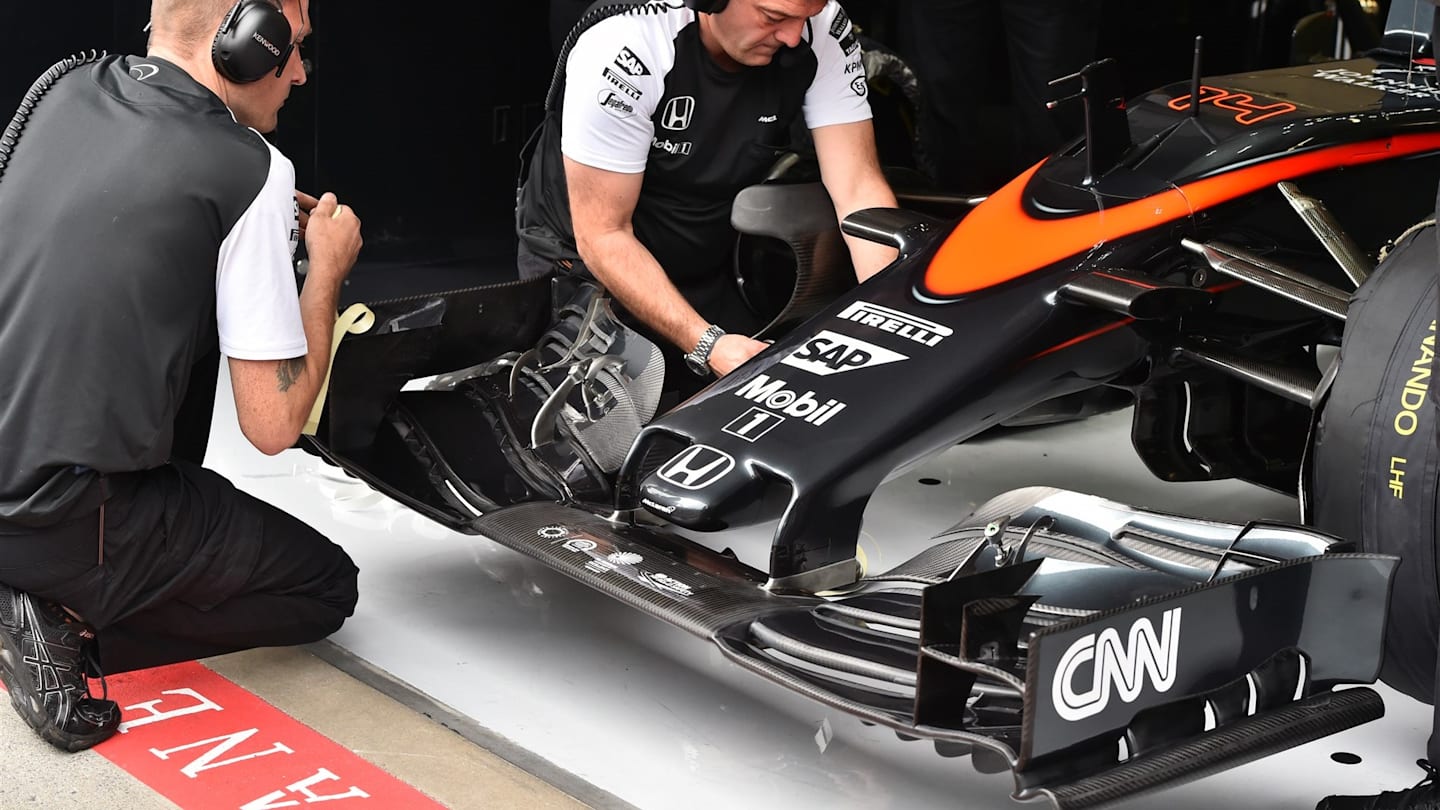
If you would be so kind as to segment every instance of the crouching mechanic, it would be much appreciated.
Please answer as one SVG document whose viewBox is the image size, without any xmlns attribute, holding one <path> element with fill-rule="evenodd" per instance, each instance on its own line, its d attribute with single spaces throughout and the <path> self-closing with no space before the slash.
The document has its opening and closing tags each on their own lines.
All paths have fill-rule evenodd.
<svg viewBox="0 0 1440 810">
<path fill-rule="evenodd" d="M 653 0 L 647 3 L 598 1 L 580 22 L 572 49 L 562 54 L 564 89 L 562 115 L 548 115 L 522 186 L 517 213 L 521 277 L 550 272 L 556 265 L 589 273 L 605 287 L 636 326 L 666 347 L 667 376 L 726 374 L 766 347 L 748 336 L 763 327 L 742 300 L 731 271 L 736 237 L 728 219 L 737 192 L 764 179 L 790 144 L 791 126 L 801 119 L 811 133 L 824 184 L 840 218 L 860 209 L 897 205 L 878 163 L 860 44 L 845 12 L 836 2 L 806 0 Z M 847 237 L 857 277 L 862 281 L 895 259 L 894 249 Z"/>
<path fill-rule="evenodd" d="M 272 455 L 295 444 L 327 371 L 338 292 L 361 248 L 359 220 L 329 193 L 317 199 L 296 192 L 293 165 L 264 139 L 291 89 L 307 79 L 295 46 L 309 33 L 307 0 L 153 0 L 148 55 L 85 59 L 39 81 L 10 126 L 0 162 L 0 395 L 0 673 L 16 711 L 49 743 L 74 752 L 112 736 L 121 718 L 116 703 L 90 694 L 89 678 L 256 647 L 314 642 L 338 629 L 355 605 L 357 569 L 344 551 L 298 520 L 237 490 L 220 475 L 201 467 L 215 369 L 226 354 L 241 430 L 258 449 Z M 298 295 L 292 254 L 303 233 L 311 268 Z"/>
</svg>

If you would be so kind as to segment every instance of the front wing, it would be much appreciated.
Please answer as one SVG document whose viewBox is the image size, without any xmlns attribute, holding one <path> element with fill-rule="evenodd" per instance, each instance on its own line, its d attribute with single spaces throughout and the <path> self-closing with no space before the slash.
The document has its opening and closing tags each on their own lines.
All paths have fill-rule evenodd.
<svg viewBox="0 0 1440 810">
<path fill-rule="evenodd" d="M 911 561 L 825 597 L 766 591 L 763 577 L 658 525 L 618 524 L 581 510 L 553 503 L 522 503 L 479 517 L 473 529 L 605 593 L 715 643 L 731 661 L 776 683 L 909 739 L 930 739 L 941 755 L 969 755 L 981 771 L 1012 770 L 1018 799 L 1047 798 L 1059 809 L 1095 807 L 1213 773 L 1365 723 L 1384 714 L 1380 696 L 1362 685 L 1377 679 L 1394 557 L 1338 553 L 1331 539 L 1291 525 L 1232 526 L 1134 510 L 1089 496 L 1037 488 L 998 497 Z"/>
</svg>

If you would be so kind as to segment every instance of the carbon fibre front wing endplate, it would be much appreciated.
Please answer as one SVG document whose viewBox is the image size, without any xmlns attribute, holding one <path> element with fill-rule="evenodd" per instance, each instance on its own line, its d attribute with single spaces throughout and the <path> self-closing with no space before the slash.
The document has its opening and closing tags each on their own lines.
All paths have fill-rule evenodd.
<svg viewBox="0 0 1440 810">
<path fill-rule="evenodd" d="M 764 590 L 764 577 L 658 526 L 617 524 L 585 511 L 553 503 L 524 503 L 477 518 L 474 530 L 645 612 L 714 642 L 732 662 L 820 702 L 908 738 L 931 739 L 942 754 L 974 753 L 976 768 L 1013 770 L 1017 799 L 1046 798 L 1063 810 L 1095 807 L 1204 776 L 1377 719 L 1384 708 L 1376 691 L 1352 685 L 1376 681 L 1394 557 L 1326 552 L 1284 559 L 1277 549 L 1298 553 L 1333 541 L 1298 527 L 1243 528 L 1258 540 L 1214 542 L 1227 526 L 1148 513 L 1060 490 L 1022 490 L 994 500 L 910 562 L 860 582 L 840 596 L 783 595 Z"/>
</svg>

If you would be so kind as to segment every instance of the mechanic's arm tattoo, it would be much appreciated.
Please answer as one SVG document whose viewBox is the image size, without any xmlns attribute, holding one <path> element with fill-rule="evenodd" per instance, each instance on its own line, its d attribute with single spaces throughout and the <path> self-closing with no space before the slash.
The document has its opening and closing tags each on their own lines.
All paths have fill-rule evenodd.
<svg viewBox="0 0 1440 810">
<path fill-rule="evenodd" d="M 277 368 L 278 391 L 285 394 L 298 380 L 306 365 L 304 357 L 287 359 L 279 361 Z"/>
</svg>

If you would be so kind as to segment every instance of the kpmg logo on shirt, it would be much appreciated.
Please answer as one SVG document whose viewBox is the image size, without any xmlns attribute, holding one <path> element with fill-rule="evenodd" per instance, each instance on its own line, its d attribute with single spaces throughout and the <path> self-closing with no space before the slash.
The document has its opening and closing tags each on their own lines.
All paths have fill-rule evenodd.
<svg viewBox="0 0 1440 810">
<path fill-rule="evenodd" d="M 615 64 L 631 76 L 638 77 L 652 74 L 648 67 L 626 46 L 616 57 Z"/>
<path fill-rule="evenodd" d="M 603 69 L 603 76 L 613 85 L 623 93 L 634 100 L 639 100 L 642 95 L 640 90 L 631 84 L 610 68 L 607 67 Z"/>
<path fill-rule="evenodd" d="M 674 131 L 683 131 L 690 126 L 695 108 L 695 99 L 691 96 L 682 96 L 671 99 L 664 108 L 661 124 L 663 128 Z"/>
</svg>

